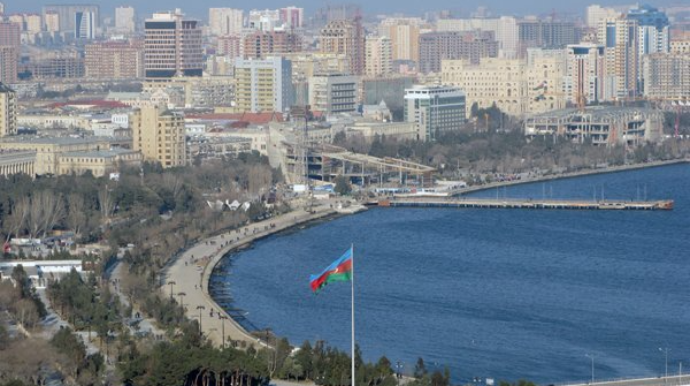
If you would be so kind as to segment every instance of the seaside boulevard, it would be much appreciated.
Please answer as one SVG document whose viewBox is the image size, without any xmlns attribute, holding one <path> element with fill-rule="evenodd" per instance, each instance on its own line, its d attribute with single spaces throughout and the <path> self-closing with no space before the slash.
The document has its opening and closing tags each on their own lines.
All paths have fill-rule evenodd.
<svg viewBox="0 0 690 386">
<path fill-rule="evenodd" d="M 210 295 L 208 289 L 209 280 L 214 268 L 222 258 L 230 252 L 246 246 L 259 239 L 290 228 L 339 213 L 333 200 L 316 202 L 311 214 L 300 208 L 279 216 L 220 234 L 200 241 L 177 257 L 175 261 L 166 271 L 164 285 L 160 288 L 163 293 L 168 294 L 171 289 L 168 283 L 172 282 L 173 296 L 184 305 L 185 315 L 190 319 L 197 319 L 201 316 L 201 327 L 203 332 L 214 345 L 220 346 L 223 341 L 222 332 L 225 328 L 226 345 L 232 340 L 254 345 L 266 345 L 248 332 L 223 309 Z M 498 187 L 598 174 L 619 172 L 689 162 L 685 159 L 679 159 L 596 169 L 589 169 L 576 172 L 537 176 L 523 180 L 498 182 L 463 189 L 461 193 L 490 189 Z M 354 213 L 351 209 L 340 213 Z M 184 292 L 183 298 L 177 295 Z"/>
</svg>

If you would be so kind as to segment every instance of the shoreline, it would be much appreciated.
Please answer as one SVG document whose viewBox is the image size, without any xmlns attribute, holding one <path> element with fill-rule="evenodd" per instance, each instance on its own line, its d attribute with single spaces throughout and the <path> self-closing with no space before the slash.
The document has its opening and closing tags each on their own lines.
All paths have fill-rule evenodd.
<svg viewBox="0 0 690 386">
<path fill-rule="evenodd" d="M 190 319 L 201 318 L 202 330 L 213 343 L 220 346 L 222 342 L 222 328 L 227 329 L 225 336 L 235 341 L 242 341 L 246 344 L 266 346 L 265 342 L 254 336 L 217 303 L 209 291 L 209 284 L 212 273 L 222 259 L 233 253 L 239 252 L 253 243 L 269 236 L 292 230 L 297 226 L 304 225 L 333 216 L 354 214 L 359 211 L 340 211 L 328 206 L 333 202 L 329 200 L 314 208 L 312 213 L 305 212 L 300 208 L 270 219 L 248 225 L 240 229 L 229 231 L 201 240 L 180 254 L 166 270 L 165 275 L 168 280 L 186 289 L 184 302 L 185 306 L 185 315 Z M 598 169 L 588 169 L 575 172 L 541 176 L 534 178 L 509 181 L 502 181 L 468 188 L 457 191 L 454 196 L 508 186 L 574 178 L 592 175 L 615 173 L 687 163 L 690 161 L 686 158 L 671 160 L 609 167 Z M 217 317 L 203 317 L 202 311 L 207 313 L 213 309 L 215 314 L 222 315 L 229 323 L 222 327 L 222 320 Z M 199 284 L 191 291 L 191 286 L 196 280 L 191 279 L 197 271 L 200 275 Z M 161 286 L 162 292 L 167 289 Z"/>
<path fill-rule="evenodd" d="M 184 305 L 186 317 L 190 319 L 200 319 L 202 331 L 214 345 L 222 346 L 224 334 L 226 346 L 230 341 L 238 341 L 241 346 L 258 345 L 266 347 L 266 343 L 254 336 L 247 330 L 213 299 L 209 291 L 210 277 L 220 261 L 229 255 L 248 247 L 254 242 L 272 235 L 287 231 L 295 227 L 341 214 L 349 214 L 336 210 L 331 200 L 313 208 L 311 213 L 299 209 L 265 220 L 203 239 L 181 253 L 164 272 L 167 282 L 171 284 L 171 293 L 174 297 L 173 287 L 177 287 L 174 292 L 185 294 L 181 297 L 175 296 Z M 167 290 L 164 284 L 160 289 L 164 294 Z"/>
<path fill-rule="evenodd" d="M 551 181 L 555 180 L 568 179 L 586 176 L 602 174 L 609 174 L 637 170 L 681 164 L 686 163 L 690 163 L 690 159 L 684 158 L 671 160 L 632 164 L 628 165 L 612 166 L 596 169 L 586 169 L 574 172 L 557 174 L 543 175 L 532 178 L 518 180 L 494 182 L 487 184 L 470 187 L 456 191 L 452 196 L 460 196 L 469 193 L 471 193 L 509 186 L 534 183 Z"/>
</svg>

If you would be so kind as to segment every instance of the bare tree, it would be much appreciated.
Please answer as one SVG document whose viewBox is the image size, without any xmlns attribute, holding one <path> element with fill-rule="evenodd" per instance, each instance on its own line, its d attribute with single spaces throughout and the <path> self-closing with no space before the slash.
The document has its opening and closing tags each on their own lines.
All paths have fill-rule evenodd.
<svg viewBox="0 0 690 386">
<path fill-rule="evenodd" d="M 67 224 L 74 232 L 75 234 L 79 234 L 79 233 L 85 225 L 87 220 L 85 212 L 85 203 L 83 198 L 81 195 L 72 193 L 68 196 L 67 201 L 68 205 Z"/>
<path fill-rule="evenodd" d="M 106 184 L 104 189 L 100 190 L 98 194 L 98 199 L 101 212 L 102 215 L 105 219 L 109 219 L 113 212 L 115 206 L 114 199 L 111 194 Z"/>
<path fill-rule="evenodd" d="M 20 235 L 26 225 L 29 214 L 30 205 L 30 201 L 28 197 L 23 197 L 15 202 L 10 216 L 6 219 L 7 233 L 6 241 L 9 241 L 11 235 L 17 236 Z"/>
</svg>

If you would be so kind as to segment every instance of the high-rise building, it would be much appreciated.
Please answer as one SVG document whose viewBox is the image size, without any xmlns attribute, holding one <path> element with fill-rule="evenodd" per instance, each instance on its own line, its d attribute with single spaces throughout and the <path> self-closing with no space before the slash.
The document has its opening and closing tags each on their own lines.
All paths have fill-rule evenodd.
<svg viewBox="0 0 690 386">
<path fill-rule="evenodd" d="M 6 85 L 0 82 L 0 137 L 16 134 L 17 130 L 17 102 L 16 93 Z"/>
<path fill-rule="evenodd" d="M 108 41 L 85 45 L 85 76 L 89 78 L 98 79 L 135 79 L 144 77 L 144 62 L 143 45 L 139 42 Z"/>
<path fill-rule="evenodd" d="M 184 117 L 159 106 L 143 106 L 142 108 L 134 112 L 130 118 L 130 125 L 132 130 L 133 150 L 141 152 L 145 160 L 159 162 L 164 168 L 185 166 L 186 162 L 185 147 L 185 136 Z"/>
<path fill-rule="evenodd" d="M 328 114 L 332 114 L 352 112 L 356 111 L 357 107 L 357 99 L 359 78 L 355 76 L 340 74 L 324 74 L 312 76 L 309 80 L 309 103 L 311 110 Z"/>
<path fill-rule="evenodd" d="M 261 59 L 270 56 L 274 56 L 287 53 L 300 52 L 302 47 L 300 35 L 292 31 L 267 31 L 257 30 L 243 37 L 243 48 L 242 53 L 245 58 Z"/>
<path fill-rule="evenodd" d="M 466 104 L 465 93 L 458 88 L 447 86 L 430 86 L 417 85 L 405 90 L 404 121 L 415 123 L 420 140 L 434 141 L 443 133 L 459 130 L 466 120 Z"/>
<path fill-rule="evenodd" d="M 363 75 L 365 68 L 365 34 L 360 20 L 356 18 L 353 20 L 343 20 L 331 21 L 321 30 L 319 38 L 320 50 L 323 53 L 344 54 L 350 59 L 350 71 L 356 75 Z"/>
<path fill-rule="evenodd" d="M 46 31 L 52 33 L 59 32 L 60 30 L 59 14 L 56 12 L 48 12 L 43 15 L 43 17 Z"/>
<path fill-rule="evenodd" d="M 5 11 L 5 6 L 3 2 L 0 2 L 0 15 L 4 15 Z"/>
<path fill-rule="evenodd" d="M 186 20 L 180 10 L 176 8 L 175 12 L 155 13 L 151 19 L 145 20 L 145 44 L 144 49 L 145 61 L 145 77 L 150 78 L 169 78 L 177 76 L 201 76 L 203 68 L 203 56 L 201 44 L 202 38 L 200 29 L 196 20 Z"/>
<path fill-rule="evenodd" d="M 536 47 L 543 48 L 563 48 L 569 44 L 574 44 L 578 43 L 579 37 L 576 28 L 575 23 L 562 21 L 540 20 L 535 19 L 533 20 L 523 20 L 518 22 L 518 55 L 525 57 L 528 48 L 532 48 Z"/>
<path fill-rule="evenodd" d="M 75 31 L 74 29 L 75 38 L 80 39 L 95 39 L 95 16 L 93 12 L 82 12 L 80 11 L 75 13 Z"/>
<path fill-rule="evenodd" d="M 605 51 L 605 74 L 604 95 L 605 99 L 633 97 L 638 94 L 638 74 L 639 70 L 638 53 L 639 46 L 638 41 L 638 20 L 621 17 L 614 19 L 607 19 L 600 24 L 598 36 L 600 44 L 604 45 Z"/>
<path fill-rule="evenodd" d="M 286 29 L 299 28 L 303 27 L 304 15 L 304 9 L 292 6 L 287 7 L 279 9 L 280 20 L 283 24 Z"/>
<path fill-rule="evenodd" d="M 225 8 L 209 8 L 209 25 L 210 33 L 215 36 L 238 35 L 241 33 L 244 24 L 243 21 L 243 10 L 239 9 Z"/>
<path fill-rule="evenodd" d="M 441 32 L 425 33 L 420 36 L 420 55 L 419 68 L 421 73 L 438 73 L 441 69 L 441 61 L 445 59 L 468 59 L 473 63 L 478 63 L 481 58 L 492 57 L 498 57 L 498 43 L 494 38 L 493 32 L 485 31 L 475 31 L 473 32 Z"/>
<path fill-rule="evenodd" d="M 498 18 L 474 19 L 440 19 L 436 21 L 437 32 L 464 32 L 480 30 L 493 32 L 496 40 L 499 44 L 499 57 L 511 59 L 516 57 L 518 46 L 518 31 L 517 18 L 510 16 L 505 16 Z"/>
<path fill-rule="evenodd" d="M 370 36 L 366 38 L 365 74 L 368 76 L 386 76 L 392 74 L 392 53 L 391 40 L 387 37 Z"/>
<path fill-rule="evenodd" d="M 135 11 L 133 7 L 129 6 L 121 6 L 115 8 L 115 29 L 117 33 L 128 35 L 134 33 L 136 29 L 135 16 Z"/>
<path fill-rule="evenodd" d="M 11 22 L 0 22 L 0 46 L 10 46 L 15 48 L 18 53 L 21 46 L 21 25 L 17 23 Z"/>
<path fill-rule="evenodd" d="M 605 63 L 604 46 L 590 43 L 582 43 L 575 45 L 568 45 L 566 49 L 566 75 L 564 81 L 564 91 L 567 101 L 571 103 L 583 106 L 591 102 L 599 102 L 605 100 L 604 88 L 605 74 Z"/>
<path fill-rule="evenodd" d="M 615 9 L 594 4 L 587 7 L 586 9 L 585 22 L 588 28 L 599 28 L 600 23 L 608 19 L 616 18 L 618 16 L 618 12 Z"/>
<path fill-rule="evenodd" d="M 419 61 L 419 41 L 420 27 L 422 24 L 422 20 L 418 18 L 387 18 L 382 21 L 379 27 L 379 35 L 388 37 L 391 41 L 392 55 L 392 60 L 397 61 L 414 61 L 415 63 Z"/>
<path fill-rule="evenodd" d="M 89 12 L 93 13 L 93 28 L 96 32 L 99 28 L 100 12 L 99 6 L 94 4 L 74 4 L 70 5 L 47 5 L 42 7 L 42 14 L 44 21 L 47 13 L 57 13 L 59 22 L 59 32 L 74 32 L 76 29 L 76 16 L 77 12 L 85 13 Z"/>
<path fill-rule="evenodd" d="M 271 57 L 263 59 L 236 59 L 235 66 L 236 92 L 236 108 L 238 112 L 285 112 L 292 103 L 292 67 L 290 61 L 280 57 Z"/>
<path fill-rule="evenodd" d="M 643 91 L 642 78 L 642 68 L 644 56 L 655 53 L 666 53 L 670 52 L 670 24 L 667 15 L 657 9 L 647 5 L 643 5 L 630 9 L 627 15 L 628 19 L 636 20 L 638 24 L 637 36 L 638 46 L 637 58 L 638 74 L 638 90 Z"/>
<path fill-rule="evenodd" d="M 17 82 L 17 70 L 18 56 L 17 49 L 12 46 L 4 46 L 0 45 L 0 82 L 8 84 Z"/>
<path fill-rule="evenodd" d="M 271 31 L 282 24 L 279 10 L 264 9 L 266 10 L 250 10 L 248 18 L 248 27 L 254 29 L 265 31 Z"/>
<path fill-rule="evenodd" d="M 686 54 L 658 53 L 648 55 L 644 56 L 643 63 L 643 75 L 644 95 L 649 98 L 672 99 L 690 99 L 690 55 Z"/>
<path fill-rule="evenodd" d="M 216 54 L 221 55 L 228 56 L 233 59 L 242 55 L 243 47 L 241 47 L 242 43 L 242 39 L 236 35 L 228 35 L 226 36 L 219 36 L 216 40 Z"/>
</svg>

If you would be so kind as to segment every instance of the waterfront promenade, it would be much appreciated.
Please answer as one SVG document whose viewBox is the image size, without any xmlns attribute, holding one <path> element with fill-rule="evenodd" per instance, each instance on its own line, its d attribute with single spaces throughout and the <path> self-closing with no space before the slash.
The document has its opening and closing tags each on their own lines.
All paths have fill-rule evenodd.
<svg viewBox="0 0 690 386">
<path fill-rule="evenodd" d="M 686 374 L 681 375 L 675 375 L 666 377 L 646 378 L 639 378 L 601 381 L 582 383 L 578 383 L 558 384 L 558 386 L 686 386 L 690 385 L 690 375 Z"/>
<path fill-rule="evenodd" d="M 338 213 L 333 201 L 316 202 L 311 214 L 300 207 L 286 214 L 255 223 L 202 240 L 182 253 L 165 272 L 165 280 L 160 290 L 169 297 L 171 295 L 184 306 L 186 317 L 200 321 L 202 331 L 215 346 L 222 346 L 224 335 L 226 345 L 230 345 L 230 340 L 237 341 L 242 345 L 264 344 L 249 333 L 212 299 L 209 293 L 208 284 L 214 267 L 227 253 L 246 246 L 259 239 L 289 228 Z"/>
</svg>

